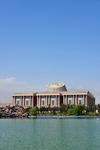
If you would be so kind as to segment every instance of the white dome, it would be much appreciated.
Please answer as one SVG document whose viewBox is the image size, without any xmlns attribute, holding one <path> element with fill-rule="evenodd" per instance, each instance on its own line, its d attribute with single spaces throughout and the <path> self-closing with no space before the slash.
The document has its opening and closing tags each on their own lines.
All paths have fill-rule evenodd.
<svg viewBox="0 0 100 150">
<path fill-rule="evenodd" d="M 47 85 L 46 91 L 52 92 L 59 91 L 67 91 L 65 84 L 61 82 L 53 82 L 55 83 L 51 83 Z"/>
</svg>

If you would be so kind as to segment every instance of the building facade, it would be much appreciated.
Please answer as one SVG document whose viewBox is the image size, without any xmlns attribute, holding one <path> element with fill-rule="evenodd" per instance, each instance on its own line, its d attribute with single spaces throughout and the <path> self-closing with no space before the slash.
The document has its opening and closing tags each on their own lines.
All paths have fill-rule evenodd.
<svg viewBox="0 0 100 150">
<path fill-rule="evenodd" d="M 95 97 L 88 91 L 67 91 L 66 86 L 65 87 L 64 83 L 58 82 L 54 82 L 56 83 L 52 83 L 48 85 L 47 84 L 46 92 L 27 92 L 19 93 L 15 93 L 12 95 L 13 99 L 13 105 L 15 106 L 16 104 L 25 107 L 31 106 L 32 107 L 36 106 L 41 107 L 45 107 L 43 106 L 48 107 L 48 106 L 55 107 L 60 107 L 62 103 L 65 104 L 70 104 L 68 105 L 77 104 L 82 104 L 86 106 L 91 106 L 95 105 Z"/>
</svg>

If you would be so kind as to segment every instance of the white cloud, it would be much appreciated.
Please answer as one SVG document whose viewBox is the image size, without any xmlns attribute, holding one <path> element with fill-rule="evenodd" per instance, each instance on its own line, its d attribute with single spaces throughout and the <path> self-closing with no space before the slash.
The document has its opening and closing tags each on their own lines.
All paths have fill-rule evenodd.
<svg viewBox="0 0 100 150">
<path fill-rule="evenodd" d="M 0 84 L 25 84 L 25 82 L 21 82 L 17 81 L 16 80 L 13 76 L 12 78 L 2 79 L 0 79 Z"/>
<path fill-rule="evenodd" d="M 19 89 L 21 89 L 19 88 L 27 84 L 26 82 L 22 82 L 18 81 L 13 77 L 12 78 L 2 79 L 0 79 L 0 91 L 7 91 L 7 92 L 11 91 L 15 91 Z"/>
<path fill-rule="evenodd" d="M 23 82 L 17 81 L 13 76 L 12 78 L 2 79 L 0 79 L 0 101 L 3 100 L 11 100 L 12 99 L 11 95 L 14 93 L 21 92 L 30 92 L 43 91 L 44 86 L 43 88 L 43 86 L 38 86 L 32 85 L 24 81 Z"/>
<path fill-rule="evenodd" d="M 2 79 L 0 79 L 0 100 L 11 100 L 12 99 L 11 94 L 13 94 L 16 90 L 17 92 L 19 88 L 20 91 L 20 87 L 21 88 L 28 83 L 24 82 L 17 81 L 13 76 L 12 78 Z"/>
</svg>

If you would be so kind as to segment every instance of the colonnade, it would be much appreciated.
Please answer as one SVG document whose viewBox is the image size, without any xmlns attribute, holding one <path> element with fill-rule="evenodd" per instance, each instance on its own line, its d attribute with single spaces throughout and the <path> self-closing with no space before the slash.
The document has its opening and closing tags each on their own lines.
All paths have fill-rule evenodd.
<svg viewBox="0 0 100 150">
<path fill-rule="evenodd" d="M 25 96 L 20 96 L 19 102 L 20 101 L 19 105 L 24 106 L 22 107 L 27 106 L 25 102 L 26 101 Z M 34 106 L 34 96 L 27 96 L 29 97 L 28 100 L 28 106 Z M 15 96 L 13 96 L 13 105 L 15 106 L 17 103 L 17 97 Z"/>
<path fill-rule="evenodd" d="M 50 105 L 52 107 L 56 106 L 57 107 L 58 107 L 62 104 L 60 103 L 68 104 L 68 100 L 69 101 L 68 95 L 62 95 L 64 96 L 60 95 L 55 95 L 54 98 L 54 105 L 52 105 L 52 99 L 50 95 L 45 95 L 45 101 L 44 106 L 46 107 Z M 20 105 L 24 107 L 26 106 L 30 106 L 34 107 L 36 105 L 39 107 L 43 106 L 42 105 L 42 96 L 40 95 L 36 96 L 28 96 L 28 105 L 26 105 L 26 101 L 25 97 L 27 96 L 20 96 L 19 102 L 20 101 L 19 105 Z M 78 96 L 80 95 L 72 95 L 71 101 L 72 99 L 72 104 L 78 104 L 79 102 L 78 103 L 79 99 Z M 87 95 L 82 95 L 81 101 L 82 99 L 82 105 L 83 103 L 86 107 L 87 105 Z M 13 96 L 13 105 L 15 106 L 17 103 L 17 96 Z"/>
<path fill-rule="evenodd" d="M 54 100 L 54 105 L 52 105 L 52 99 L 50 95 L 48 96 L 47 94 L 45 97 L 45 105 L 44 106 L 46 107 L 50 105 L 52 108 L 54 106 L 59 107 L 60 105 L 60 95 L 55 95 Z M 38 107 L 42 106 L 42 96 L 37 96 L 37 105 Z"/>
<path fill-rule="evenodd" d="M 81 99 L 82 100 L 82 104 L 86 106 L 87 106 L 87 95 L 82 95 L 81 94 L 82 98 L 78 98 L 79 95 L 72 95 L 72 99 L 70 99 L 72 100 L 72 104 L 79 104 L 78 100 Z M 68 100 L 71 100 L 67 97 L 69 96 L 67 95 L 63 95 L 63 102 L 64 104 L 68 104 Z"/>
</svg>

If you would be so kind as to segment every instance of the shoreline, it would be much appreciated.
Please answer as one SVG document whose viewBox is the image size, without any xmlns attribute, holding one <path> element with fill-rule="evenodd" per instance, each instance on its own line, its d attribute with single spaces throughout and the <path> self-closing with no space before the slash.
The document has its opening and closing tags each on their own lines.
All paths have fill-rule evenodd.
<svg viewBox="0 0 100 150">
<path fill-rule="evenodd" d="M 53 119 L 60 118 L 66 118 L 64 119 L 73 118 L 77 118 L 75 119 L 80 118 L 81 119 L 82 118 L 86 119 L 87 118 L 100 118 L 100 116 L 26 116 L 28 117 L 22 116 L 3 116 L 1 117 L 0 118 L 0 119 L 5 118 L 26 118 L 24 119 L 28 118 L 27 119 L 33 118 L 31 119 L 50 119 L 55 118 Z"/>
</svg>

